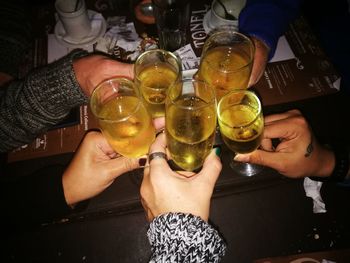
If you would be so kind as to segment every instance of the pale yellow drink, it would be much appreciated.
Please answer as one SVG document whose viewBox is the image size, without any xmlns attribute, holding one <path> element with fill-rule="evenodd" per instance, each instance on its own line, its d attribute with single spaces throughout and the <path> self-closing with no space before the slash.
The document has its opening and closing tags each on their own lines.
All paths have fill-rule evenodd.
<svg viewBox="0 0 350 263">
<path fill-rule="evenodd" d="M 178 75 L 177 70 L 173 68 L 170 64 L 166 63 L 156 63 L 158 64 L 146 66 L 139 74 L 136 81 L 138 87 L 145 105 L 151 114 L 153 118 L 165 116 L 165 103 L 166 93 L 169 86 L 177 79 Z"/>
<path fill-rule="evenodd" d="M 222 138 L 225 143 L 233 152 L 238 153 L 248 153 L 253 151 L 258 148 L 261 142 L 264 125 L 263 114 L 257 114 L 256 109 L 248 105 L 242 105 L 238 104 L 224 109 L 220 113 L 219 120 L 219 124 Z"/>
<path fill-rule="evenodd" d="M 176 81 L 182 79 L 181 66 L 181 60 L 174 54 L 165 50 L 159 49 L 152 49 L 141 54 L 137 59 L 134 66 L 135 83 L 140 93 L 143 102 L 153 118 L 162 117 L 165 115 L 165 100 L 168 88 Z"/>
<path fill-rule="evenodd" d="M 172 159 L 181 169 L 188 171 L 193 171 L 201 167 L 205 159 L 209 154 L 214 144 L 216 125 L 216 105 L 215 92 L 213 88 L 203 81 L 189 79 L 185 79 L 176 83 L 169 88 L 166 101 L 165 122 L 165 127 L 168 149 Z"/>
<path fill-rule="evenodd" d="M 126 96 L 124 97 L 116 98 L 110 101 L 103 106 L 99 114 L 100 118 L 99 123 L 103 133 L 115 151 L 124 156 L 131 157 L 138 157 L 147 154 L 149 147 L 155 138 L 155 131 L 150 117 L 145 108 L 136 97 L 130 97 Z M 136 109 L 134 114 L 130 116 L 127 114 L 135 109 Z M 120 107 L 124 110 L 119 111 Z M 116 122 L 115 119 L 121 120 Z"/>
<path fill-rule="evenodd" d="M 216 109 L 214 104 L 209 105 L 202 100 L 196 97 L 188 95 L 180 97 L 174 102 L 177 104 L 170 104 L 166 112 L 166 132 L 168 148 L 175 163 L 184 170 L 191 171 L 201 167 L 205 159 L 208 155 L 213 147 L 216 124 Z"/>
<path fill-rule="evenodd" d="M 199 74 L 198 77 L 204 80 L 214 87 L 216 91 L 216 95 L 218 100 L 233 89 L 247 89 L 253 63 L 252 62 L 251 55 L 244 52 L 239 45 L 234 46 L 218 46 L 208 50 L 204 55 L 200 64 Z"/>
<path fill-rule="evenodd" d="M 139 157 L 148 153 L 149 147 L 155 138 L 155 129 L 152 122 L 152 118 L 143 104 L 132 81 L 122 78 L 117 77 L 103 82 L 93 91 L 90 102 L 90 106 L 99 123 L 100 129 L 113 149 L 120 154 L 127 157 Z"/>
</svg>

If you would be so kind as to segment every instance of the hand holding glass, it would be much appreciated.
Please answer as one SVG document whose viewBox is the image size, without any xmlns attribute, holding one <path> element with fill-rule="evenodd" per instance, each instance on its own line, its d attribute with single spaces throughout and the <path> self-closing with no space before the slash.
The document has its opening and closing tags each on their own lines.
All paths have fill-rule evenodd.
<svg viewBox="0 0 350 263">
<path fill-rule="evenodd" d="M 171 156 L 176 165 L 187 171 L 193 171 L 201 167 L 205 159 L 209 154 L 213 146 L 215 134 L 216 123 L 216 105 L 215 92 L 206 82 L 197 80 L 186 79 L 184 80 L 175 82 L 169 89 L 166 101 L 166 130 L 166 134 L 168 149 Z"/>
<path fill-rule="evenodd" d="M 153 125 L 151 117 L 140 99 L 138 92 L 133 82 L 125 78 L 115 78 L 104 81 L 96 87 L 91 96 L 90 102 L 90 106 L 93 113 L 98 119 L 99 125 L 104 135 L 114 150 L 123 156 L 135 158 L 147 154 L 149 147 L 155 138 L 155 129 Z"/>
<path fill-rule="evenodd" d="M 226 95 L 220 100 L 217 111 L 218 113 L 218 120 L 222 139 L 229 149 L 235 153 L 248 153 L 257 149 L 260 145 L 263 136 L 264 122 L 260 100 L 254 92 L 247 90 L 235 90 Z M 245 163 L 236 162 L 232 159 L 230 165 L 239 175 L 251 176 L 256 174 L 261 170 L 261 166 Z"/>
</svg>

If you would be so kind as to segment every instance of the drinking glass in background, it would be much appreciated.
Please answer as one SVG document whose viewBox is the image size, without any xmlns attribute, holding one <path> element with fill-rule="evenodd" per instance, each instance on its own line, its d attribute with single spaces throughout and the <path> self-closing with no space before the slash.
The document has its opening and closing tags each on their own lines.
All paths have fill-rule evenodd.
<svg viewBox="0 0 350 263">
<path fill-rule="evenodd" d="M 201 168 L 205 159 L 210 152 L 213 146 L 217 121 L 216 114 L 216 101 L 214 89 L 205 82 L 200 80 L 186 79 L 176 82 L 169 88 L 166 103 L 165 127 L 168 150 L 175 164 L 182 169 L 186 171 L 194 171 Z"/>
<path fill-rule="evenodd" d="M 186 0 L 152 0 L 153 6 L 153 10 L 157 27 L 160 48 L 169 51 L 174 51 L 187 44 L 188 41 L 187 36 L 187 31 L 189 27 L 190 15 L 190 1 Z"/>
<path fill-rule="evenodd" d="M 149 147 L 155 138 L 155 129 L 152 122 L 152 119 L 139 96 L 138 92 L 132 81 L 125 78 L 117 77 L 105 81 L 98 85 L 93 92 L 90 101 L 90 106 L 93 113 L 97 118 L 102 132 L 113 149 L 120 154 L 127 157 L 139 157 L 148 153 Z"/>
<path fill-rule="evenodd" d="M 158 49 L 154 49 L 142 53 L 137 59 L 134 66 L 135 83 L 139 91 L 144 104 L 152 116 L 153 118 L 162 117 L 165 115 L 165 104 L 166 94 L 169 87 L 171 85 L 176 81 L 182 78 L 181 62 L 179 58 L 172 53 L 165 50 Z"/>
<path fill-rule="evenodd" d="M 234 153 L 249 153 L 255 150 L 260 146 L 263 134 L 264 126 L 264 120 L 260 100 L 254 92 L 247 90 L 235 90 L 222 97 L 220 101 L 219 101 L 217 110 L 218 114 L 218 120 L 222 139 L 229 149 Z M 230 167 L 240 175 L 247 176 L 251 176 L 260 172 L 263 167 L 258 165 L 233 161 L 233 157 L 230 163 Z"/>
<path fill-rule="evenodd" d="M 252 69 L 255 49 L 254 44 L 250 38 L 228 27 L 226 30 L 218 31 L 209 36 L 209 37 L 205 42 L 201 56 L 199 70 L 196 77 L 204 80 L 215 88 L 217 99 L 218 100 L 230 91 L 236 89 L 247 89 L 249 80 Z"/>
</svg>

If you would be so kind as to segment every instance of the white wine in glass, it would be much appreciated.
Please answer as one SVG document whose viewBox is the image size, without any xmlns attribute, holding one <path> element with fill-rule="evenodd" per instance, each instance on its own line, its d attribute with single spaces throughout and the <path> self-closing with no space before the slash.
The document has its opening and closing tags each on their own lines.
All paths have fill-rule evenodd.
<svg viewBox="0 0 350 263">
<path fill-rule="evenodd" d="M 166 102 L 166 129 L 167 145 L 171 156 L 176 165 L 186 171 L 192 171 L 201 168 L 205 159 L 209 154 L 213 146 L 215 134 L 216 123 L 216 105 L 215 92 L 206 82 L 188 79 L 187 80 L 179 81 L 170 87 Z"/>
<path fill-rule="evenodd" d="M 207 39 L 204 45 L 198 73 L 198 78 L 206 81 L 215 88 L 217 97 L 218 100 L 233 89 L 244 89 L 248 88 L 249 79 L 252 70 L 255 46 L 252 41 L 246 36 L 238 32 L 231 30 L 226 30 L 214 33 Z"/>
<path fill-rule="evenodd" d="M 262 139 L 264 127 L 264 120 L 260 100 L 254 92 L 246 90 L 235 90 L 222 97 L 218 105 L 218 120 L 222 139 L 229 149 L 234 153 L 249 153 L 257 149 L 260 145 Z M 251 176 L 258 173 L 262 168 L 262 166 L 255 165 L 247 163 L 236 162 L 232 159 L 230 165 L 239 175 Z"/>
<path fill-rule="evenodd" d="M 124 78 L 114 78 L 105 81 L 95 88 L 90 99 L 90 106 L 94 115 L 97 117 L 99 125 L 104 136 L 115 151 L 124 156 L 129 157 L 139 157 L 148 153 L 149 147 L 155 138 L 155 129 L 152 122 L 152 118 L 143 104 L 132 81 Z"/>
<path fill-rule="evenodd" d="M 171 85 L 176 81 L 181 78 L 181 61 L 173 53 L 159 49 L 147 51 L 140 55 L 136 61 L 134 66 L 135 76 L 135 83 L 139 90 L 144 103 L 151 114 L 153 118 L 165 116 L 165 100 L 167 91 L 170 85 Z"/>
</svg>

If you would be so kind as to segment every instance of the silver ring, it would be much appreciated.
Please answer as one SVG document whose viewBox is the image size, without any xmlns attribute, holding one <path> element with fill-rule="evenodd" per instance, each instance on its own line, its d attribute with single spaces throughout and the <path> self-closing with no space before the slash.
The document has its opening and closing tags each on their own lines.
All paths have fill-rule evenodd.
<svg viewBox="0 0 350 263">
<path fill-rule="evenodd" d="M 153 159 L 158 158 L 162 158 L 166 160 L 167 160 L 167 155 L 163 152 L 154 152 L 150 154 L 149 155 L 149 164 Z"/>
</svg>

